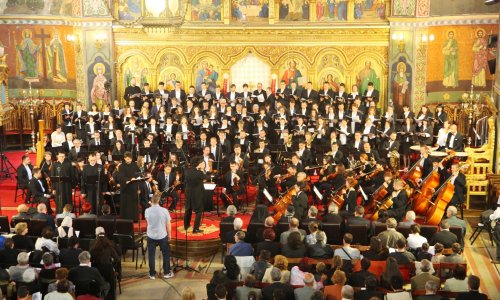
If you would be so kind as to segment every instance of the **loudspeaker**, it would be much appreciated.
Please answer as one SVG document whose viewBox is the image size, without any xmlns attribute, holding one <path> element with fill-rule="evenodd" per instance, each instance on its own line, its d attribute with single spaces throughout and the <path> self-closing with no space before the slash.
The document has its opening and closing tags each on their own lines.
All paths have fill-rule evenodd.
<svg viewBox="0 0 500 300">
<path fill-rule="evenodd" d="M 491 74 L 495 74 L 496 66 L 496 59 L 490 59 L 492 60 L 488 60 L 488 65 L 490 73 Z"/>
</svg>

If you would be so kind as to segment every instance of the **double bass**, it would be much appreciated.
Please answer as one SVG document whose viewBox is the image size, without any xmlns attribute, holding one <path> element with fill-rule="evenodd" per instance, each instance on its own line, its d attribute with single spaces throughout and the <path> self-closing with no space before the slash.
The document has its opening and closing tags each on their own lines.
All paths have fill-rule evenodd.
<svg viewBox="0 0 500 300">
<path fill-rule="evenodd" d="M 286 211 L 288 206 L 292 204 L 293 198 L 297 193 L 295 187 L 290 187 L 283 196 L 278 199 L 272 209 L 275 213 L 273 216 L 275 222 L 278 222 Z"/>
</svg>

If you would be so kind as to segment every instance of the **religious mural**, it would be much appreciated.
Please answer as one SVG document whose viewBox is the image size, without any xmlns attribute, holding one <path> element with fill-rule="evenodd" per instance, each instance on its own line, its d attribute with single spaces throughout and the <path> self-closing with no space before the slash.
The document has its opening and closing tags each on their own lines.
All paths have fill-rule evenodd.
<svg viewBox="0 0 500 300">
<path fill-rule="evenodd" d="M 362 19 L 364 20 L 369 19 L 373 19 L 378 20 L 386 18 L 386 0 L 354 0 L 354 19 L 358 20 Z"/>
<path fill-rule="evenodd" d="M 202 58 L 199 62 L 195 67 L 194 71 L 195 79 L 195 85 L 197 89 L 200 89 L 201 83 L 206 83 L 209 90 L 215 92 L 216 85 L 218 80 L 220 76 L 220 67 L 216 61 L 210 58 Z"/>
<path fill-rule="evenodd" d="M 132 21 L 140 17 L 141 15 L 141 0 L 119 0 L 118 3 L 118 18 L 119 20 L 128 21 Z"/>
<path fill-rule="evenodd" d="M 316 21 L 346 21 L 347 17 L 348 1 L 346 0 L 318 0 L 316 4 Z"/>
<path fill-rule="evenodd" d="M 191 0 L 191 21 L 221 21 L 222 19 L 221 13 L 222 9 L 221 10 L 222 4 L 222 0 Z"/>
<path fill-rule="evenodd" d="M 392 3 L 392 15 L 395 16 L 413 16 L 415 15 L 416 5 L 417 0 L 393 0 Z"/>
<path fill-rule="evenodd" d="M 174 90 L 176 83 L 178 82 L 180 83 L 182 88 L 186 88 L 183 84 L 183 75 L 181 71 L 177 68 L 173 67 L 168 67 L 164 69 L 163 69 L 159 75 L 159 80 L 163 81 L 165 84 L 165 90 L 170 91 Z"/>
<path fill-rule="evenodd" d="M 439 26 L 429 27 L 428 35 L 433 34 L 435 38 L 434 41 L 428 43 L 427 70 L 427 92 L 432 102 L 442 98 L 443 93 L 449 93 L 451 101 L 455 101 L 460 98 L 462 93 L 470 90 L 472 84 L 475 90 L 490 90 L 493 76 L 489 71 L 487 64 L 490 55 L 487 49 L 487 33 L 498 31 L 498 25 L 491 25 L 485 24 L 478 26 Z"/>
<path fill-rule="evenodd" d="M 108 0 L 83 0 L 83 15 L 86 16 L 106 16 L 110 14 L 107 3 L 105 2 Z"/>
<path fill-rule="evenodd" d="M 109 94 L 110 90 L 106 83 L 111 77 L 111 67 L 102 57 L 97 56 L 94 61 L 88 68 L 87 72 L 87 76 L 89 91 L 90 98 L 92 104 L 96 103 L 98 107 L 102 109 L 104 103 L 109 103 L 110 96 Z"/>
<path fill-rule="evenodd" d="M 400 57 L 398 61 L 393 63 L 391 68 L 391 72 L 393 104 L 396 112 L 403 112 L 402 108 L 405 104 L 411 106 L 411 92 L 412 74 L 412 70 L 411 66 L 404 57 Z"/>
<path fill-rule="evenodd" d="M 318 66 L 316 69 L 318 74 L 317 81 L 317 88 L 318 90 L 323 88 L 323 83 L 328 81 L 330 88 L 337 93 L 340 83 L 346 83 L 345 79 L 345 75 L 346 71 L 345 68 L 344 63 L 337 54 L 327 54 L 322 57 Z M 347 90 L 351 90 L 348 87 Z"/>
<path fill-rule="evenodd" d="M 286 21 L 294 21 L 309 20 L 310 8 L 309 1 L 305 0 L 280 0 L 279 9 L 279 19 Z"/>
<path fill-rule="evenodd" d="M 256 23 L 267 23 L 269 15 L 269 0 L 231 0 L 231 14 L 233 21 L 249 22 Z"/>
<path fill-rule="evenodd" d="M 288 87 L 292 82 L 296 82 L 300 86 L 304 86 L 307 82 L 307 71 L 304 66 L 300 64 L 298 60 L 294 59 L 289 59 L 291 60 L 287 60 L 286 64 L 280 68 L 280 80 L 284 80 Z"/>
<path fill-rule="evenodd" d="M 10 0 L 0 0 L 0 14 L 19 14 L 47 16 L 81 16 L 81 6 L 80 1 L 66 0 L 32 0 L 28 1 Z"/>
<path fill-rule="evenodd" d="M 135 55 L 127 59 L 127 60 L 123 66 L 123 75 L 122 80 L 125 87 L 129 86 L 132 78 L 135 78 L 138 86 L 143 87 L 145 83 L 149 83 L 148 76 L 149 78 L 149 71 L 146 65 L 149 65 L 142 55 Z"/>
<path fill-rule="evenodd" d="M 358 85 L 360 93 L 363 94 L 366 90 L 369 82 L 373 83 L 375 89 L 380 91 L 380 74 L 376 74 L 378 73 L 372 68 L 372 62 L 371 60 L 367 60 L 364 64 L 364 68 L 359 71 L 356 76 L 357 85 Z"/>
<path fill-rule="evenodd" d="M 52 90 L 52 89 L 69 90 L 75 90 L 76 86 L 75 74 L 76 76 L 74 50 L 74 46 L 65 39 L 66 35 L 74 32 L 71 26 L 41 26 L 27 25 L 23 26 L 9 25 L 2 25 L 2 29 L 6 30 L 4 35 L 0 35 L 0 42 L 4 45 L 7 56 L 7 64 L 9 68 L 9 88 L 12 96 L 17 93 L 16 89 L 26 89 L 28 85 L 28 81 L 32 83 L 32 88 Z M 48 96 L 51 93 L 44 93 Z"/>
</svg>

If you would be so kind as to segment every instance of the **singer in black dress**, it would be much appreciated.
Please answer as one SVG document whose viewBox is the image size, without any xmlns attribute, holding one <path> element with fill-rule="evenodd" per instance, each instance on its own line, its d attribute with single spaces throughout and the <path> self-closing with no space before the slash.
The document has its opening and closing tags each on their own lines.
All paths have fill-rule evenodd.
<svg viewBox="0 0 500 300">
<path fill-rule="evenodd" d="M 92 214 L 96 214 L 100 212 L 100 208 L 102 205 L 102 193 L 106 192 L 107 185 L 106 182 L 107 177 L 105 177 L 104 171 L 104 167 L 100 164 L 96 164 L 96 157 L 93 153 L 89 155 L 88 162 L 90 163 L 86 165 L 83 168 L 81 179 L 81 193 L 84 198 L 86 198 L 87 202 L 91 204 L 92 208 Z"/>
<path fill-rule="evenodd" d="M 65 152 L 59 152 L 57 155 L 57 161 L 53 163 L 50 172 L 51 177 L 57 176 L 61 178 L 60 180 L 52 180 L 52 186 L 54 190 L 55 199 L 56 205 L 56 210 L 58 214 L 63 212 L 62 211 L 64 204 L 72 204 L 72 185 L 74 180 L 74 176 L 73 167 L 70 160 L 66 158 Z"/>
<path fill-rule="evenodd" d="M 138 203 L 138 196 L 137 192 L 138 184 L 137 182 L 129 183 L 130 180 L 134 178 L 140 177 L 140 170 L 136 162 L 132 162 L 132 154 L 129 152 L 125 152 L 124 157 L 125 163 L 122 163 L 119 167 L 117 174 L 117 180 L 120 184 L 120 214 L 121 218 L 126 219 L 131 219 L 135 222 L 138 221 L 139 214 Z"/>
</svg>

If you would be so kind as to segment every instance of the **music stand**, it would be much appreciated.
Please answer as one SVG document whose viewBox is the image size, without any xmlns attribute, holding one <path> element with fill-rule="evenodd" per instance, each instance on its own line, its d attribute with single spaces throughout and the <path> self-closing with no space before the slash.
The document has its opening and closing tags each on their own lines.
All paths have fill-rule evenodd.
<svg viewBox="0 0 500 300">
<path fill-rule="evenodd" d="M 140 147 L 139 150 L 139 155 L 141 155 L 144 157 L 147 155 L 149 155 L 150 161 L 150 163 L 154 163 L 152 162 L 155 161 L 158 156 L 158 149 L 153 147 L 147 147 L 149 148 L 144 147 Z"/>
<path fill-rule="evenodd" d="M 141 219 L 139 218 L 140 206 L 140 192 L 139 183 L 144 181 L 147 179 L 141 176 L 130 180 L 127 184 L 128 185 L 138 182 L 136 190 L 137 200 L 138 221 L 139 225 L 138 226 L 139 234 L 142 234 L 141 223 Z M 140 172 L 139 175 L 142 175 L 142 172 Z"/>
</svg>

